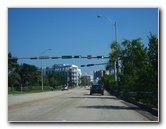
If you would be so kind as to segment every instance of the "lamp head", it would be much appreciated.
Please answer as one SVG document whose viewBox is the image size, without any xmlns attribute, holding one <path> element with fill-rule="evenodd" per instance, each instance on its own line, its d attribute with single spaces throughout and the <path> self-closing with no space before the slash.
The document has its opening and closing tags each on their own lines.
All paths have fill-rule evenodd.
<svg viewBox="0 0 166 129">
<path fill-rule="evenodd" d="M 101 15 L 97 15 L 98 18 L 102 18 L 102 16 Z"/>
</svg>

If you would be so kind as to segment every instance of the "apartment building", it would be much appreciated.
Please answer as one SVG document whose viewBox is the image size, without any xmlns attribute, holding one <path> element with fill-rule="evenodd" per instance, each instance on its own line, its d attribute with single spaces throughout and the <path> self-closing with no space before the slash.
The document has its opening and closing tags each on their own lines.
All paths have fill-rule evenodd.
<svg viewBox="0 0 166 129">
<path fill-rule="evenodd" d="M 54 64 L 53 66 L 47 67 L 46 68 L 44 71 L 44 72 L 46 75 L 49 74 L 59 74 L 63 75 L 67 78 L 66 83 L 68 84 L 69 82 L 69 84 L 78 86 L 81 82 L 80 83 L 81 79 L 80 81 L 81 73 L 81 69 L 78 69 L 78 66 L 74 65 L 64 64 Z"/>
</svg>

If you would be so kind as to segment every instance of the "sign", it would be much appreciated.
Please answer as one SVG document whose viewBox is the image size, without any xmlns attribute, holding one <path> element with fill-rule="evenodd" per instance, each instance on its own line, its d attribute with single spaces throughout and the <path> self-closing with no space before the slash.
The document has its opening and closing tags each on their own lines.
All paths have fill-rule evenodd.
<svg viewBox="0 0 166 129">
<path fill-rule="evenodd" d="M 70 55 L 66 55 L 68 56 L 62 56 L 62 59 L 71 59 L 73 57 Z"/>
<path fill-rule="evenodd" d="M 49 59 L 49 56 L 40 56 L 39 59 Z"/>
<path fill-rule="evenodd" d="M 110 52 L 112 55 L 115 51 L 115 49 L 114 48 L 110 48 Z"/>
<path fill-rule="evenodd" d="M 89 55 L 88 54 L 87 59 L 91 59 L 92 57 L 93 56 Z"/>
</svg>

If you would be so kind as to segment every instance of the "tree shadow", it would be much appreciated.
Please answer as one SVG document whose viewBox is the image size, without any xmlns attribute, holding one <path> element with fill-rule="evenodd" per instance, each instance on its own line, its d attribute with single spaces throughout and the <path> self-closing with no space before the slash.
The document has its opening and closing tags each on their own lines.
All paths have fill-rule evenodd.
<svg viewBox="0 0 166 129">
<path fill-rule="evenodd" d="M 120 100 L 114 96 L 105 96 L 98 94 L 92 94 L 94 95 L 87 94 L 83 94 L 83 96 L 71 97 L 69 98 L 78 99 L 82 99 L 86 98 L 95 99 L 109 99 Z"/>
<path fill-rule="evenodd" d="M 112 99 L 117 100 L 119 99 L 115 97 L 105 96 L 83 96 L 79 97 L 71 97 L 69 98 L 78 99 L 83 99 L 87 98 L 92 99 Z"/>
<path fill-rule="evenodd" d="M 133 107 L 119 106 L 113 106 L 109 105 L 111 106 L 105 105 L 94 105 L 90 106 L 79 106 L 79 108 L 83 108 L 92 109 L 106 109 L 119 110 L 141 110 L 141 109 L 137 107 Z"/>
</svg>

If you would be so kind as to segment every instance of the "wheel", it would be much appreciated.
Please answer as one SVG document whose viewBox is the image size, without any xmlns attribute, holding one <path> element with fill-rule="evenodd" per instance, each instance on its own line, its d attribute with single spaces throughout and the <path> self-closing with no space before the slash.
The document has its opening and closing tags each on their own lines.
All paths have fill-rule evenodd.
<svg viewBox="0 0 166 129">
<path fill-rule="evenodd" d="M 91 91 L 90 94 L 91 95 L 92 95 Z"/>
</svg>

